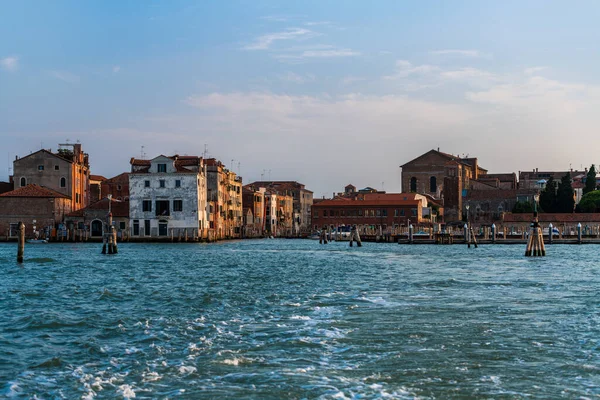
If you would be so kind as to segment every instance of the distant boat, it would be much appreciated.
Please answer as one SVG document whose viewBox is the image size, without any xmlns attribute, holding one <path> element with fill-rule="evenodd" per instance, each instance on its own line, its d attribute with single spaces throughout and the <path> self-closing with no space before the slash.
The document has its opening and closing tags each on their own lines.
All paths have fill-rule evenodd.
<svg viewBox="0 0 600 400">
<path fill-rule="evenodd" d="M 26 243 L 33 244 L 44 244 L 48 243 L 48 240 L 46 239 L 28 239 L 27 238 Z"/>
</svg>

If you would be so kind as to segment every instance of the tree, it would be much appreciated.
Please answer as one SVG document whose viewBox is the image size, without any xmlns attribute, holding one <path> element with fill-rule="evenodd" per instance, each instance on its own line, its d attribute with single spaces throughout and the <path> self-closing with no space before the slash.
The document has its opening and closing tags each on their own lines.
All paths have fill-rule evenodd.
<svg viewBox="0 0 600 400">
<path fill-rule="evenodd" d="M 532 213 L 533 211 L 533 207 L 531 203 L 526 201 L 520 202 L 522 201 L 518 201 L 513 208 L 512 213 Z"/>
<path fill-rule="evenodd" d="M 557 209 L 555 212 L 568 213 L 573 213 L 575 205 L 574 192 L 572 187 L 570 174 L 568 171 L 561 179 L 560 183 L 559 183 L 556 195 Z"/>
<path fill-rule="evenodd" d="M 556 212 L 557 206 L 557 193 L 556 183 L 552 177 L 550 177 L 547 182 L 545 188 L 541 191 L 539 201 L 539 205 L 542 211 L 547 213 L 551 213 Z"/>
<path fill-rule="evenodd" d="M 592 164 L 586 176 L 586 179 L 585 186 L 583 189 L 583 193 L 584 195 L 595 190 L 596 190 L 596 173 L 594 164 Z"/>
<path fill-rule="evenodd" d="M 580 212 L 585 213 L 592 213 L 597 211 L 600 207 L 600 191 L 593 191 L 585 194 L 578 205 Z"/>
</svg>

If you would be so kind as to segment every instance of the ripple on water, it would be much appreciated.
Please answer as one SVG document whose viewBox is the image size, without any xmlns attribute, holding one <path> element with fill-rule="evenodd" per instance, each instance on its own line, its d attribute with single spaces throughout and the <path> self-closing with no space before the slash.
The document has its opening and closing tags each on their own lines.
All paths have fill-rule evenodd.
<svg viewBox="0 0 600 400">
<path fill-rule="evenodd" d="M 212 398 L 231 397 L 258 398 L 464 398 L 565 397 L 592 398 L 600 396 L 600 364 L 595 359 L 600 329 L 596 296 L 600 281 L 595 266 L 597 246 L 582 246 L 573 258 L 573 247 L 554 245 L 546 261 L 522 260 L 522 249 L 509 246 L 483 246 L 468 253 L 462 246 L 432 247 L 366 243 L 359 249 L 340 244 L 319 247 L 314 241 L 267 240 L 223 243 L 215 245 L 122 244 L 118 257 L 101 256 L 96 244 L 71 244 L 30 248 L 24 268 L 14 268 L 12 250 L 0 244 L 0 313 L 0 382 L 0 397 L 35 398 L 162 398 L 167 397 Z"/>
</svg>

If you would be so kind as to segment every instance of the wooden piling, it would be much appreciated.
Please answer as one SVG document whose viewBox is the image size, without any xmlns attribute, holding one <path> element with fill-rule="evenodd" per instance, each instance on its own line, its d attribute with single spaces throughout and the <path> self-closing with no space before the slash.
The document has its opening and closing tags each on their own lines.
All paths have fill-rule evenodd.
<svg viewBox="0 0 600 400">
<path fill-rule="evenodd" d="M 321 231 L 319 239 L 319 244 L 326 244 L 328 243 L 327 238 L 327 228 L 328 227 L 324 226 Z"/>
<path fill-rule="evenodd" d="M 19 222 L 18 227 L 19 230 L 18 239 L 17 263 L 23 263 L 24 257 L 25 235 L 25 226 L 23 222 Z"/>
<path fill-rule="evenodd" d="M 357 247 L 361 247 L 363 245 L 362 244 L 356 225 L 353 225 L 352 229 L 351 227 L 350 241 L 349 246 L 351 247 L 354 245 L 353 244 L 354 239 L 357 243 Z"/>
</svg>

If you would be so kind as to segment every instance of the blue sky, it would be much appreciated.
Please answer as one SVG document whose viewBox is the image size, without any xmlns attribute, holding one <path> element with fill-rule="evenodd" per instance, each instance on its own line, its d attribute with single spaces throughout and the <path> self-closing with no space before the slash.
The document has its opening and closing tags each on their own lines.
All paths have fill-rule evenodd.
<svg viewBox="0 0 600 400">
<path fill-rule="evenodd" d="M 265 178 L 303 181 L 318 197 L 342 190 L 347 183 L 399 192 L 399 166 L 431 148 L 478 157 L 481 165 L 493 172 L 515 172 L 534 168 L 560 170 L 600 163 L 597 153 L 600 99 L 599 60 L 600 29 L 596 28 L 600 2 L 507 1 L 497 2 L 310 1 L 294 2 L 254 1 L 193 2 L 183 1 L 116 1 L 94 2 L 68 1 L 5 1 L 0 4 L 0 129 L 3 145 L 0 154 L 0 180 L 6 180 L 12 160 L 43 147 L 55 149 L 59 142 L 79 140 L 89 154 L 93 173 L 110 177 L 129 169 L 129 157 L 140 156 L 142 145 L 148 158 L 161 154 L 203 154 L 204 148 L 243 175 L 245 182 Z"/>
</svg>

